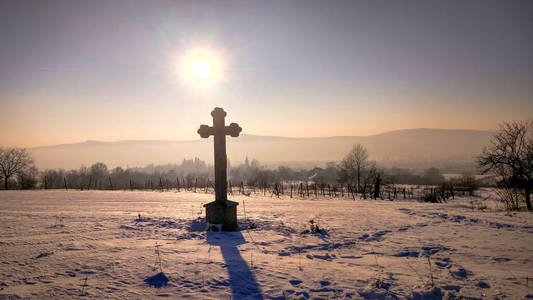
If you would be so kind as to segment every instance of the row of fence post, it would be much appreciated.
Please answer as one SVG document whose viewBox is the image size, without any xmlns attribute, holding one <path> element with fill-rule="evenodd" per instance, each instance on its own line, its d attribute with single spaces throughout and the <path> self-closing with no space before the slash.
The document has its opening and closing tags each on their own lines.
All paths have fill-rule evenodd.
<svg viewBox="0 0 533 300">
<path fill-rule="evenodd" d="M 365 199 L 372 194 L 369 187 L 358 188 L 350 184 L 313 183 L 305 182 L 276 182 L 273 184 L 269 184 L 262 182 L 252 185 L 245 185 L 242 180 L 235 188 L 231 181 L 228 181 L 228 192 L 230 195 L 239 194 L 248 196 L 258 194 L 274 196 L 279 197 L 287 195 L 291 198 L 298 197 L 302 198 L 319 197 L 327 197 L 334 198 L 346 196 L 355 200 L 358 195 Z M 109 184 L 108 186 L 103 186 L 101 177 L 100 179 L 90 176 L 87 184 L 69 185 L 66 177 L 63 177 L 63 186 L 65 190 L 77 188 L 81 190 L 114 190 L 118 189 L 131 190 L 158 190 L 163 191 L 167 190 L 186 191 L 196 192 L 201 191 L 208 193 L 214 192 L 214 186 L 210 179 L 205 180 L 199 184 L 198 178 L 192 179 L 181 178 L 177 177 L 174 185 L 168 178 L 159 177 L 157 187 L 152 179 L 148 179 L 141 183 L 137 182 L 132 178 L 121 188 L 113 181 L 111 176 L 107 177 Z M 400 195 L 405 199 L 411 199 L 417 197 L 414 192 L 421 190 L 423 194 L 428 187 L 406 187 L 388 186 L 379 187 L 378 193 L 373 193 L 374 197 L 392 200 L 400 199 Z M 466 193 L 464 189 L 451 185 L 446 188 L 454 199 L 456 191 Z M 44 175 L 43 189 L 58 188 L 56 180 L 56 186 L 51 186 L 49 178 Z"/>
</svg>

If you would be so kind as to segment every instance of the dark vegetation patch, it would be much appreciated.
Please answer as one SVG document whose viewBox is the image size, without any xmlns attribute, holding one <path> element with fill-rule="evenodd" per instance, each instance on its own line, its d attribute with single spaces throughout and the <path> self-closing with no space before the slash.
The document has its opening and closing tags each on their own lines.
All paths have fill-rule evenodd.
<svg viewBox="0 0 533 300">
<path fill-rule="evenodd" d="M 162 272 L 159 273 L 153 276 L 149 277 L 144 280 L 144 282 L 150 285 L 151 287 L 160 288 L 164 286 L 167 286 L 169 280 L 167 276 Z"/>
</svg>

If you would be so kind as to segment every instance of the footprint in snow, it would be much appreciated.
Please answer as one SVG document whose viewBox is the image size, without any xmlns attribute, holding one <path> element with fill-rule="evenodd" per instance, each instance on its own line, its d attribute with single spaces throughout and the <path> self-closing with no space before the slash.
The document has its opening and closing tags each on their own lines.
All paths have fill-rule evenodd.
<svg viewBox="0 0 533 300">
<path fill-rule="evenodd" d="M 328 281 L 322 280 L 324 281 L 320 281 L 320 284 L 323 286 L 329 286 L 330 284 L 330 282 Z"/>
<path fill-rule="evenodd" d="M 504 257 L 496 257 L 492 258 L 493 261 L 498 262 L 506 262 L 511 261 L 511 259 Z"/>
<path fill-rule="evenodd" d="M 483 281 L 481 281 L 477 283 L 476 286 L 480 288 L 486 289 L 491 287 L 490 284 L 487 283 Z"/>
<path fill-rule="evenodd" d="M 455 271 L 451 271 L 452 276 L 457 279 L 466 279 L 474 274 L 470 271 L 463 268 L 459 268 L 459 269 Z"/>
<path fill-rule="evenodd" d="M 297 286 L 303 282 L 300 280 L 290 280 L 289 283 L 294 286 Z"/>
</svg>

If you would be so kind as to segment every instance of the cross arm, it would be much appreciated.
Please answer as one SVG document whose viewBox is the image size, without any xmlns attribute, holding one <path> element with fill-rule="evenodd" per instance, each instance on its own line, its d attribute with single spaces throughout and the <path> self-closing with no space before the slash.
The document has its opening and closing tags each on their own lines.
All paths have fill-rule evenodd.
<svg viewBox="0 0 533 300">
<path fill-rule="evenodd" d="M 242 129 L 237 123 L 231 123 L 230 125 L 225 127 L 225 134 L 234 137 L 238 137 Z"/>
<path fill-rule="evenodd" d="M 197 132 L 202 138 L 207 138 L 212 135 L 214 135 L 214 128 L 207 125 L 201 125 Z"/>
</svg>

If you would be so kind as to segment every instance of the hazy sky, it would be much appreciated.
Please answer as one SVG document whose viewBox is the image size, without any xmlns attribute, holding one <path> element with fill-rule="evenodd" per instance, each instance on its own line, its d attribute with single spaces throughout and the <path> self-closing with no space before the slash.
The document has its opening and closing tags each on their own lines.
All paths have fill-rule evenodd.
<svg viewBox="0 0 533 300">
<path fill-rule="evenodd" d="M 210 122 L 210 112 L 214 106 L 222 106 L 228 113 L 227 122 L 238 122 L 247 134 L 301 136 L 365 135 L 398 129 L 423 127 L 448 128 L 494 129 L 501 121 L 533 117 L 533 1 L 177 1 L 4 1 L 0 2 L 0 145 L 33 146 L 94 140 L 160 139 L 196 139 L 198 125 Z M 185 56 L 198 48 L 216 56 L 221 72 L 218 80 L 208 87 L 195 85 L 185 79 L 180 68 Z"/>
</svg>

